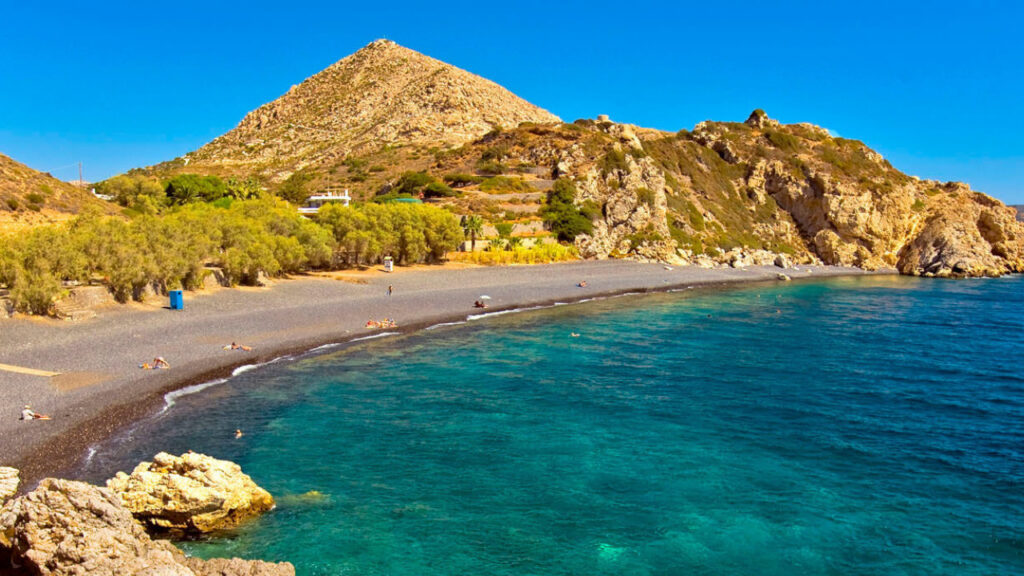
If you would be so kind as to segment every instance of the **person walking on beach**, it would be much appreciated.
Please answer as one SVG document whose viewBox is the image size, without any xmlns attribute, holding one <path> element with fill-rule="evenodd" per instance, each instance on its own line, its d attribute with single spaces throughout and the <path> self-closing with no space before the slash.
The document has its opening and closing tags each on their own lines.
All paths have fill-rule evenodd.
<svg viewBox="0 0 1024 576">
<path fill-rule="evenodd" d="M 390 296 L 392 295 L 393 290 L 393 286 L 391 285 L 389 285 L 387 289 L 387 295 Z"/>
</svg>

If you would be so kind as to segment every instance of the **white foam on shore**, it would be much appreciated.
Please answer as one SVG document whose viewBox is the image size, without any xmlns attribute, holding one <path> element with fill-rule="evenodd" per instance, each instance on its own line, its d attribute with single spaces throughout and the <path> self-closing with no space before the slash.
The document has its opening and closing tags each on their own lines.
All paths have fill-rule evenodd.
<svg viewBox="0 0 1024 576">
<path fill-rule="evenodd" d="M 443 327 L 461 325 L 467 323 L 464 319 L 463 321 L 457 321 L 441 323 L 429 326 L 424 329 L 424 330 L 428 331 Z"/>
<path fill-rule="evenodd" d="M 371 335 L 352 339 L 350 342 L 364 341 L 369 340 L 390 336 L 399 334 L 399 332 L 382 332 L 380 333 Z"/>
<path fill-rule="evenodd" d="M 227 382 L 228 378 L 221 378 L 185 387 L 167 393 L 164 396 L 165 403 L 159 414 L 162 414 L 175 405 L 177 399 L 188 395 L 196 393 L 213 386 Z M 246 365 L 254 367 L 256 365 Z"/>
<path fill-rule="evenodd" d="M 322 351 L 331 349 L 337 347 L 341 345 L 341 343 L 329 343 L 313 348 L 306 353 L 310 354 Z"/>
<path fill-rule="evenodd" d="M 498 311 L 467 316 L 466 321 L 473 321 L 491 317 L 522 312 L 527 311 L 545 308 L 545 306 L 531 306 L 533 307 L 515 308 Z"/>
</svg>

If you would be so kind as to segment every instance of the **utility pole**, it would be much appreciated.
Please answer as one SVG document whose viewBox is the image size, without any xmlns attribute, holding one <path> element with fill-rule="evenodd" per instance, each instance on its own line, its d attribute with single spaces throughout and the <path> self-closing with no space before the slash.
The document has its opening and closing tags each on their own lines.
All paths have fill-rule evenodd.
<svg viewBox="0 0 1024 576">
<path fill-rule="evenodd" d="M 78 164 L 79 172 L 79 185 L 80 187 L 84 186 L 83 172 L 82 167 L 82 163 L 80 160 Z"/>
</svg>

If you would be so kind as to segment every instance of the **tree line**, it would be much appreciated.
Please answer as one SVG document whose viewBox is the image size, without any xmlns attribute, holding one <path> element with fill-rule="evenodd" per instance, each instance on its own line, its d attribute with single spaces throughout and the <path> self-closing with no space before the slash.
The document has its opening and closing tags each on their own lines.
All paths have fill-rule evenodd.
<svg viewBox="0 0 1024 576">
<path fill-rule="evenodd" d="M 165 208 L 161 214 L 142 213 L 131 220 L 88 211 L 62 226 L 42 227 L 0 243 L 0 285 L 6 285 L 18 311 L 47 315 L 67 282 L 89 282 L 100 278 L 119 302 L 143 298 L 149 286 L 162 293 L 176 288 L 193 289 L 202 285 L 209 266 L 220 267 L 231 284 L 255 284 L 260 274 L 277 276 L 317 269 L 328 269 L 376 263 L 389 254 L 400 264 L 440 261 L 462 241 L 463 233 L 456 217 L 443 209 L 421 204 L 371 204 L 351 206 L 331 205 L 323 207 L 316 221 L 299 217 L 293 206 L 279 199 L 263 198 L 213 203 L 192 203 Z"/>
</svg>

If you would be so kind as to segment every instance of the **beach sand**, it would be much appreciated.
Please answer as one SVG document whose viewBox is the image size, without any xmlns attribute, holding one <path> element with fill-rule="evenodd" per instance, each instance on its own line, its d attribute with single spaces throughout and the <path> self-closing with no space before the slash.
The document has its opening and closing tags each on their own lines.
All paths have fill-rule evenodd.
<svg viewBox="0 0 1024 576">
<path fill-rule="evenodd" d="M 27 489 L 45 476 L 70 475 L 91 446 L 111 436 L 127 424 L 161 410 L 166 392 L 226 375 L 240 365 L 265 362 L 285 354 L 307 350 L 323 344 L 351 340 L 381 331 L 366 329 L 366 321 L 393 318 L 403 332 L 482 313 L 472 305 L 483 294 L 490 296 L 487 312 L 576 301 L 600 296 L 742 282 L 773 281 L 782 270 L 774 267 L 701 269 L 624 261 L 591 261 L 529 266 L 419 268 L 391 274 L 378 273 L 289 279 L 269 288 L 221 290 L 208 294 L 186 293 L 184 311 L 174 311 L 153 305 L 105 307 L 97 318 L 75 323 L 27 318 L 0 319 L 0 363 L 61 374 L 53 377 L 0 370 L 0 464 L 21 467 Z M 860 269 L 800 266 L 783 272 L 796 279 L 865 274 Z M 53 420 L 20 422 L 21 407 L 27 403 Z M 159 356 L 170 362 L 170 370 L 142 370 L 138 366 Z M 222 350 L 233 341 L 253 347 L 251 352 Z M 386 295 L 388 285 L 394 286 L 393 296 Z"/>
</svg>

